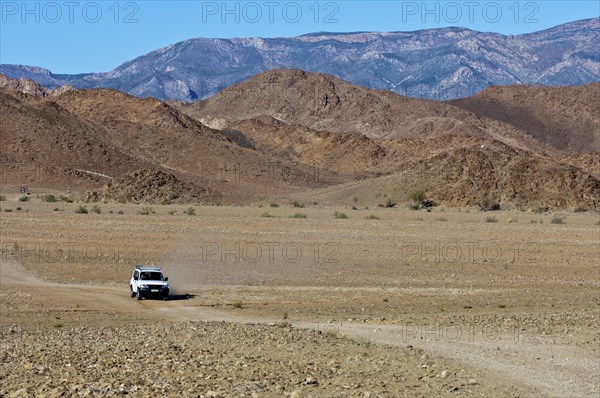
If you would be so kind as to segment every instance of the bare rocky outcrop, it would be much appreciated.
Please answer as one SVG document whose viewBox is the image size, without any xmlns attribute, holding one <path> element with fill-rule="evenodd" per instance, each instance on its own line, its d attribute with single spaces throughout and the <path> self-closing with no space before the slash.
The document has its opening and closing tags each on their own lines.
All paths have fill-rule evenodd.
<svg viewBox="0 0 600 398">
<path fill-rule="evenodd" d="M 73 87 L 69 86 L 62 86 L 54 90 L 43 87 L 34 80 L 24 78 L 16 79 L 12 79 L 0 73 L 0 89 L 5 89 L 19 92 L 39 97 L 53 97 L 61 94 L 67 91 L 73 90 Z"/>
<path fill-rule="evenodd" d="M 109 200 L 121 203 L 159 203 L 163 204 L 175 202 L 182 203 L 198 202 L 207 197 L 212 193 L 208 188 L 201 188 L 193 183 L 183 181 L 174 175 L 166 173 L 160 170 L 148 169 L 142 169 L 111 180 L 99 191 L 87 192 L 85 199 L 88 201 Z"/>
</svg>

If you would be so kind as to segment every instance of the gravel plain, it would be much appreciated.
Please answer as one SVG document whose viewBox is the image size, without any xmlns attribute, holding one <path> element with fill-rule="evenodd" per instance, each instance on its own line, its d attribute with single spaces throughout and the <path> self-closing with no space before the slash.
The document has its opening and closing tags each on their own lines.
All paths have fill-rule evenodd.
<svg viewBox="0 0 600 398">
<path fill-rule="evenodd" d="M 302 208 L 308 219 L 290 219 L 299 209 L 283 207 L 268 210 L 274 217 L 265 218 L 261 207 L 196 207 L 196 216 L 169 215 L 173 206 L 156 208 L 154 216 L 138 215 L 139 206 L 102 204 L 102 214 L 75 215 L 76 204 L 60 204 L 64 211 L 54 211 L 52 204 L 22 203 L 23 211 L 2 214 L 2 257 L 0 285 L 0 395 L 9 397 L 66 396 L 198 396 L 387 397 L 474 396 L 505 397 L 598 396 L 600 365 L 598 237 L 600 233 L 596 214 L 568 214 L 564 225 L 551 225 L 549 216 L 516 211 L 495 213 L 498 223 L 484 223 L 486 214 L 470 210 L 438 210 L 428 213 L 393 209 L 349 212 L 346 208 Z M 173 294 L 169 302 L 129 299 L 127 281 L 136 262 L 161 264 L 172 284 Z M 249 249 L 259 243 L 293 244 L 303 249 L 301 258 L 286 262 L 281 251 L 254 262 Z M 458 259 L 436 248 L 451 245 L 474 249 L 475 258 Z M 502 248 L 501 259 L 485 262 L 483 247 Z M 334 219 L 333 211 L 346 211 L 350 219 Z M 432 243 L 422 254 L 420 242 Z M 380 219 L 365 219 L 374 212 Z"/>
</svg>

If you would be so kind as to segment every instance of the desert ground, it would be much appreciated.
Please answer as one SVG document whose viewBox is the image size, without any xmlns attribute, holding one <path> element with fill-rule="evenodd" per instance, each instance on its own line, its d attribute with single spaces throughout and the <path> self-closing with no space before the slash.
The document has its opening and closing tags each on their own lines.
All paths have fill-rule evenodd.
<svg viewBox="0 0 600 398">
<path fill-rule="evenodd" d="M 486 396 L 491 397 L 592 397 L 600 395 L 600 244 L 600 215 L 596 212 L 537 213 L 529 211 L 482 212 L 474 208 L 435 208 L 430 212 L 362 204 L 355 206 L 326 206 L 307 201 L 294 207 L 291 200 L 245 206 L 190 206 L 101 203 L 46 203 L 35 197 L 21 203 L 16 192 L 8 192 L 0 205 L 2 257 L 1 271 L 0 397 L 67 396 L 111 396 L 368 397 Z M 167 301 L 130 299 L 128 283 L 135 264 L 160 264 L 171 285 L 171 298 Z M 88 208 L 88 214 L 75 213 L 80 206 Z"/>
</svg>

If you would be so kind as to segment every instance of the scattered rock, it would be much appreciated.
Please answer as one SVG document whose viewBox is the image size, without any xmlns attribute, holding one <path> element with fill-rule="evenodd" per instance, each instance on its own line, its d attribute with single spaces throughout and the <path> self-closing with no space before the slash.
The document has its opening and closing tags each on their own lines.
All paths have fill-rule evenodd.
<svg viewBox="0 0 600 398">
<path fill-rule="evenodd" d="M 304 384 L 307 385 L 318 385 L 318 381 L 315 379 L 311 377 L 307 377 L 305 380 Z"/>
</svg>

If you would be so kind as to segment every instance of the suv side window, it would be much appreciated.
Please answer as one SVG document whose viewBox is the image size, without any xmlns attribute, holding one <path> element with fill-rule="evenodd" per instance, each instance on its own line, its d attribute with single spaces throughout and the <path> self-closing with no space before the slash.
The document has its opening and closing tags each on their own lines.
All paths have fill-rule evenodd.
<svg viewBox="0 0 600 398">
<path fill-rule="evenodd" d="M 134 272 L 133 279 L 137 281 L 139 278 L 139 274 L 137 270 L 135 271 Z"/>
</svg>

